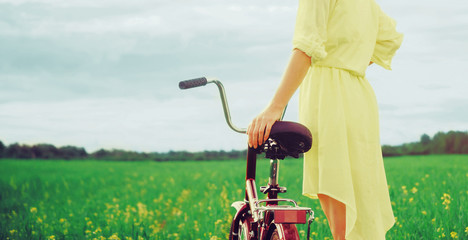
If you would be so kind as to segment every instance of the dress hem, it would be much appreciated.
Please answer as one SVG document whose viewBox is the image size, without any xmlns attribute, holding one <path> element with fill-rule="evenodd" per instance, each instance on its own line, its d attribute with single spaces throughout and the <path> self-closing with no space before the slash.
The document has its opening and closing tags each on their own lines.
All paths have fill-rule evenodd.
<svg viewBox="0 0 468 240">
<path fill-rule="evenodd" d="M 355 208 L 356 207 L 351 206 L 351 204 L 348 204 L 340 198 L 338 198 L 333 194 L 328 193 L 324 192 L 313 193 L 307 192 L 303 192 L 303 195 L 313 199 L 318 199 L 318 194 L 326 195 L 342 203 L 346 206 L 346 211 L 347 213 L 348 209 L 354 213 L 355 218 L 349 224 L 346 220 L 346 231 L 345 238 L 349 240 L 348 236 L 350 235 L 354 228 L 356 222 L 357 216 L 357 212 Z M 348 217 L 345 218 L 348 219 Z M 349 229 L 348 227 L 349 225 Z"/>
</svg>

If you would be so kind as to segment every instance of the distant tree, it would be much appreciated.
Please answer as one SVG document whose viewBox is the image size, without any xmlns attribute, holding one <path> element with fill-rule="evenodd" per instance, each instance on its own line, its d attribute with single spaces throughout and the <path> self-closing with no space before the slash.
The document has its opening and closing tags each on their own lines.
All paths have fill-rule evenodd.
<svg viewBox="0 0 468 240">
<path fill-rule="evenodd" d="M 426 145 L 428 145 L 431 141 L 430 136 L 426 134 L 424 134 L 421 136 L 420 143 L 425 146 Z"/>
<path fill-rule="evenodd" d="M 141 161 L 148 160 L 163 161 L 167 161 L 166 156 L 156 153 L 151 154 L 132 151 L 127 151 L 118 149 L 114 149 L 110 151 L 101 149 L 87 156 L 102 160 L 121 161 Z M 181 152 L 171 152 L 171 158 L 180 158 Z"/>
<path fill-rule="evenodd" d="M 150 158 L 154 161 L 160 162 L 165 161 L 169 161 L 169 157 L 168 159 L 167 154 L 154 152 L 150 154 Z"/>
<path fill-rule="evenodd" d="M 461 154 L 462 152 L 463 145 L 464 143 L 464 139 L 467 138 L 467 133 L 461 132 L 455 132 L 454 134 L 454 138 L 453 149 L 454 153 Z"/>
<path fill-rule="evenodd" d="M 385 157 L 395 156 L 399 156 L 402 155 L 401 149 L 398 147 L 387 145 L 383 145 L 382 148 L 382 155 Z"/>
<path fill-rule="evenodd" d="M 31 147 L 32 154 L 32 158 L 49 159 L 55 159 L 60 158 L 59 150 L 53 145 L 49 144 L 38 144 Z"/>
<path fill-rule="evenodd" d="M 59 148 L 60 157 L 67 160 L 72 159 L 82 159 L 88 157 L 88 155 L 85 149 L 84 148 L 80 148 L 73 146 L 65 146 Z"/>
<path fill-rule="evenodd" d="M 446 153 L 446 134 L 442 132 L 439 132 L 435 134 L 431 142 L 431 153 L 440 154 Z"/>
<path fill-rule="evenodd" d="M 107 150 L 101 149 L 97 151 L 93 153 L 92 152 L 92 156 L 95 158 L 103 158 L 109 156 L 109 152 Z"/>
<path fill-rule="evenodd" d="M 468 134 L 466 135 L 465 136 L 463 140 L 462 145 L 462 146 L 460 150 L 460 153 L 463 154 L 468 154 Z"/>
<path fill-rule="evenodd" d="M 2 141 L 0 141 L 0 158 L 3 158 L 5 149 L 6 148 Z"/>
<path fill-rule="evenodd" d="M 21 145 L 17 143 L 13 143 L 6 148 L 4 154 L 5 152 L 5 157 L 12 158 L 29 159 L 33 157 L 33 153 L 31 148 L 29 146 L 25 145 Z"/>
<path fill-rule="evenodd" d="M 452 131 L 449 131 L 445 136 L 445 146 L 444 153 L 451 153 L 451 154 L 455 153 L 455 147 L 456 133 Z"/>
</svg>

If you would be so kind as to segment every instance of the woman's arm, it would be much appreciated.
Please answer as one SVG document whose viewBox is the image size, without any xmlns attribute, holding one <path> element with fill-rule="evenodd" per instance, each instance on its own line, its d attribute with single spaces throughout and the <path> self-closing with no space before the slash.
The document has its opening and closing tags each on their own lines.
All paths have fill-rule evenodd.
<svg viewBox="0 0 468 240">
<path fill-rule="evenodd" d="M 249 139 L 249 146 L 256 148 L 268 139 L 272 125 L 280 118 L 283 111 L 292 96 L 300 85 L 308 71 L 311 64 L 311 58 L 300 50 L 294 49 L 287 67 L 275 94 L 269 105 L 255 118 L 252 121 L 248 127 L 247 132 Z"/>
</svg>

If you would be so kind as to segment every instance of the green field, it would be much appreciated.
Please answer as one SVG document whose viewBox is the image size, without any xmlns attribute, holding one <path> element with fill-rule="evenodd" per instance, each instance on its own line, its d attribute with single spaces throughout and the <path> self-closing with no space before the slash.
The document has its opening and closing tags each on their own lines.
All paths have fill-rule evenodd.
<svg viewBox="0 0 468 240">
<path fill-rule="evenodd" d="M 230 222 L 235 210 L 229 206 L 234 201 L 242 199 L 245 173 L 245 161 L 177 162 L 116 162 L 88 161 L 0 160 L 0 239 L 227 239 Z M 468 239 L 468 154 L 385 158 L 385 164 L 392 203 L 397 222 L 387 235 L 387 239 Z M 281 162 L 280 183 L 288 188 L 288 193 L 282 196 L 295 199 L 302 205 L 312 207 L 316 214 L 316 220 L 312 225 L 312 239 L 332 239 L 326 220 L 318 201 L 301 196 L 302 160 L 288 160 Z M 260 159 L 257 168 L 257 187 L 266 183 L 268 161 Z M 304 239 L 306 226 L 299 225 L 300 233 Z"/>
</svg>

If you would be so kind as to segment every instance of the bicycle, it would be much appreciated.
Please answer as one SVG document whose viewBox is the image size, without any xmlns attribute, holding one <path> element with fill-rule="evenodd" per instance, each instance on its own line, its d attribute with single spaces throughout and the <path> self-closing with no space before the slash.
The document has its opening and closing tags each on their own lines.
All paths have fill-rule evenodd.
<svg viewBox="0 0 468 240">
<path fill-rule="evenodd" d="M 314 219 L 314 213 L 311 208 L 301 207 L 292 199 L 277 198 L 279 193 L 284 193 L 287 191 L 286 187 L 279 186 L 278 180 L 279 160 L 283 160 L 288 156 L 298 158 L 300 153 L 304 153 L 310 149 L 312 144 L 312 137 L 310 131 L 304 126 L 298 123 L 283 121 L 277 121 L 273 126 L 267 141 L 256 149 L 249 147 L 247 154 L 245 199 L 242 201 L 237 201 L 230 205 L 236 209 L 236 213 L 232 221 L 229 237 L 230 240 L 296 240 L 300 239 L 295 224 L 303 224 L 308 223 L 307 240 L 310 236 L 310 226 Z M 232 122 L 223 84 L 218 79 L 203 77 L 179 82 L 179 89 L 188 89 L 203 86 L 210 83 L 216 84 L 219 91 L 226 121 L 229 127 L 236 132 L 246 134 L 246 129 L 236 127 Z M 257 155 L 261 153 L 265 153 L 265 157 L 270 159 L 270 173 L 268 185 L 259 187 L 261 192 L 267 195 L 266 199 L 259 200 L 255 184 L 256 166 Z M 282 120 L 285 112 L 284 110 L 280 120 Z M 283 202 L 289 204 L 284 206 Z"/>
</svg>

